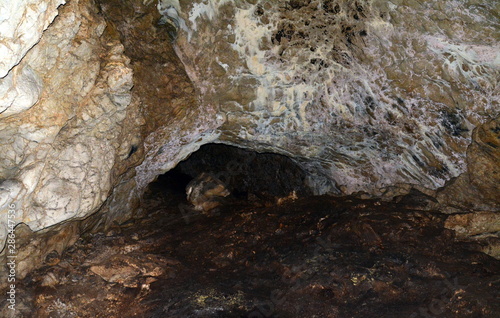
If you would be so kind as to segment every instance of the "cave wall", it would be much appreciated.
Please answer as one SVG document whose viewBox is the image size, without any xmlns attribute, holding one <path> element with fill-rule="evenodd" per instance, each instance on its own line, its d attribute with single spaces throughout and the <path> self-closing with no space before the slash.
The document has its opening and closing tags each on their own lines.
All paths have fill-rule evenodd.
<svg viewBox="0 0 500 318">
<path fill-rule="evenodd" d="M 41 230 L 67 220 L 84 217 L 97 211 L 107 199 L 111 191 L 119 181 L 121 172 L 134 164 L 135 158 L 128 156 L 133 143 L 141 143 L 140 129 L 143 120 L 138 108 L 138 102 L 133 100 L 130 90 L 133 85 L 133 74 L 128 57 L 123 54 L 123 46 L 106 23 L 93 2 L 73 0 L 57 8 L 54 1 L 31 4 L 26 9 L 20 23 L 15 24 L 15 20 L 8 20 L 17 28 L 12 38 L 2 38 L 2 45 L 13 48 L 20 46 L 27 48 L 25 56 L 17 56 L 18 64 L 13 63 L 7 75 L 0 80 L 2 89 L 0 99 L 3 109 L 0 115 L 0 145 L 2 149 L 0 160 L 0 244 L 3 248 L 7 231 L 7 212 L 11 204 L 15 205 L 15 224 L 23 223 L 33 231 Z M 40 32 L 53 18 L 58 15 L 39 39 L 32 49 L 22 34 L 26 23 Z"/>
<path fill-rule="evenodd" d="M 393 197 L 415 187 L 438 199 L 433 207 L 450 212 L 476 210 L 499 211 L 500 139 L 498 80 L 500 76 L 499 4 L 471 1 L 338 1 L 330 0 L 250 1 L 104 0 L 26 0 L 0 4 L 0 35 L 0 247 L 5 243 L 8 205 L 16 204 L 16 224 L 23 223 L 33 232 L 46 230 L 64 221 L 82 219 L 99 211 L 99 217 L 92 220 L 92 226 L 105 226 L 114 220 L 122 221 L 136 214 L 141 193 L 158 175 L 170 170 L 205 143 L 215 142 L 289 156 L 307 171 L 313 193 L 349 194 L 361 191 L 371 196 Z M 75 227 L 68 236 L 75 238 L 80 230 Z"/>
<path fill-rule="evenodd" d="M 394 184 L 414 184 L 435 190 L 467 170 L 466 153 L 474 127 L 497 117 L 500 111 L 498 88 L 500 57 L 498 39 L 498 4 L 479 5 L 474 1 L 337 1 L 331 0 L 273 1 L 178 1 L 162 0 L 159 9 L 178 30 L 176 50 L 205 105 L 217 104 L 226 121 L 221 128 L 220 141 L 256 149 L 281 153 L 301 160 L 314 172 L 334 180 L 343 194 L 364 191 L 378 196 Z M 335 189 L 319 188 L 318 192 L 335 192 Z"/>
<path fill-rule="evenodd" d="M 12 11 L 12 17 L 21 12 L 24 16 L 9 20 L 15 36 L 7 37 L 7 29 L 2 28 L 1 45 L 12 48 L 23 45 L 26 54 L 10 64 L 7 75 L 0 79 L 0 146 L 0 232 L 1 260 L 6 258 L 5 243 L 10 221 L 14 221 L 18 237 L 18 278 L 22 278 L 33 268 L 40 265 L 47 254 L 54 250 L 60 253 L 84 231 L 106 227 L 113 222 L 123 222 L 138 212 L 139 199 L 146 185 L 159 174 L 169 170 L 201 145 L 216 138 L 211 121 L 204 123 L 204 117 L 217 118 L 213 110 L 201 108 L 193 87 L 172 47 L 168 28 L 156 24 L 161 15 L 152 1 L 114 1 L 72 0 L 61 6 L 43 1 L 39 1 L 24 8 L 20 2 L 18 10 Z M 23 34 L 24 23 L 39 29 L 36 46 L 30 47 Z M 7 16 L 11 8 L 1 4 L 2 16 Z M 14 204 L 15 218 L 9 220 L 8 212 Z M 144 161 L 137 173 L 134 168 Z M 55 239 L 54 232 L 60 232 L 59 239 Z M 8 51 L 6 57 L 17 53 Z"/>
</svg>

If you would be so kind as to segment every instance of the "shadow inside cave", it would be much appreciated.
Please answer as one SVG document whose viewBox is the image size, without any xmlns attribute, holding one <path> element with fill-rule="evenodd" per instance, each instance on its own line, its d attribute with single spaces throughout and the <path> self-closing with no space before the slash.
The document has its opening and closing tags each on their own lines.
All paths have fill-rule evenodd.
<svg viewBox="0 0 500 318">
<path fill-rule="evenodd" d="M 286 196 L 293 192 L 301 196 L 310 194 L 305 181 L 306 173 L 296 162 L 285 156 L 272 153 L 262 153 L 222 144 L 206 144 L 188 158 L 180 163 L 173 169 L 165 174 L 158 177 L 158 182 L 170 182 L 170 186 L 184 189 L 189 179 L 193 179 L 203 173 L 207 173 L 222 181 L 234 196 L 238 198 L 248 198 L 248 196 L 267 197 L 281 197 Z"/>
</svg>

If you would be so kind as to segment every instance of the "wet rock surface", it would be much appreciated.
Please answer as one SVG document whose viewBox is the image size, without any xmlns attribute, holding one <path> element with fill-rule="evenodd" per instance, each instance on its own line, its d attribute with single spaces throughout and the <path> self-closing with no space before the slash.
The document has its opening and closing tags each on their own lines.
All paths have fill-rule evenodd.
<svg viewBox="0 0 500 318">
<path fill-rule="evenodd" d="M 62 253 L 53 253 L 46 258 L 45 265 L 18 284 L 18 317 L 335 317 L 497 317 L 500 312 L 500 262 L 478 251 L 475 244 L 456 241 L 453 231 L 444 228 L 446 215 L 413 209 L 407 205 L 351 198 L 309 197 L 288 200 L 279 205 L 268 202 L 253 205 L 245 201 L 234 201 L 220 209 L 218 214 L 208 217 L 189 207 L 182 189 L 166 191 L 167 179 L 151 186 L 143 204 L 147 209 L 147 216 L 113 227 L 105 233 L 87 234 L 73 246 Z M 2 316 L 9 312 L 4 307 Z"/>
</svg>

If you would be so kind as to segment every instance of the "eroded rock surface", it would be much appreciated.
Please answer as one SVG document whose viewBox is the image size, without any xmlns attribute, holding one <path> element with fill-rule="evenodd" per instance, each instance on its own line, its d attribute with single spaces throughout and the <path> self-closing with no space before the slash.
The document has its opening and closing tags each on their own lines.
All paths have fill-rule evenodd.
<svg viewBox="0 0 500 318">
<path fill-rule="evenodd" d="M 381 194 L 390 186 L 400 183 L 418 184 L 435 190 L 467 170 L 466 151 L 474 127 L 498 116 L 500 110 L 498 90 L 499 67 L 498 20 L 494 13 L 499 5 L 491 3 L 480 6 L 472 2 L 362 1 L 178 1 L 162 0 L 159 9 L 170 23 L 177 27 L 176 49 L 200 95 L 203 105 L 218 105 L 228 121 L 221 127 L 220 140 L 256 149 L 282 153 L 301 160 L 310 171 L 336 181 L 338 187 L 317 185 L 317 193 L 334 192 L 352 193 L 358 191 Z"/>
<path fill-rule="evenodd" d="M 365 191 L 365 197 L 381 196 L 388 200 L 417 189 L 427 196 L 422 207 L 453 213 L 499 210 L 499 86 L 500 70 L 498 2 L 479 4 L 474 1 L 349 1 L 333 0 L 271 1 L 151 0 L 67 0 L 25 0 L 0 3 L 0 132 L 0 247 L 4 245 L 8 207 L 15 204 L 16 224 L 23 223 L 42 236 L 23 246 L 34 261 L 20 272 L 24 275 L 54 249 L 58 254 L 83 231 L 122 222 L 139 213 L 138 201 L 151 180 L 171 169 L 205 143 L 218 142 L 288 156 L 306 172 L 309 189 L 316 194 L 348 194 Z M 83 219 L 99 210 L 101 214 L 77 225 L 69 225 L 61 244 L 50 240 L 52 226 L 68 220 Z M 45 249 L 36 248 L 37 240 L 48 244 Z"/>
<path fill-rule="evenodd" d="M 161 17 L 154 2 L 136 0 L 127 2 L 111 0 L 107 1 L 97 1 L 106 19 L 114 25 L 124 45 L 126 54 L 131 58 L 135 79 L 133 94 L 140 99 L 142 112 L 145 120 L 145 126 L 143 133 L 145 140 L 140 146 L 144 160 L 136 169 L 137 173 L 130 173 L 129 182 L 124 184 L 122 189 L 116 189 L 106 209 L 112 215 L 111 219 L 127 219 L 123 215 L 123 210 L 129 211 L 135 208 L 128 203 L 137 201 L 148 184 L 160 174 L 173 168 L 179 161 L 183 160 L 202 145 L 215 140 L 220 135 L 214 131 L 222 122 L 221 116 L 217 116 L 215 105 L 201 104 L 197 91 L 189 79 L 171 44 L 173 39 L 172 28 L 159 23 Z"/>
<path fill-rule="evenodd" d="M 132 102 L 133 71 L 129 65 L 129 58 L 123 54 L 123 46 L 112 33 L 93 2 L 73 0 L 59 9 L 59 16 L 44 34 L 40 41 L 11 71 L 15 78 L 17 86 L 36 84 L 39 89 L 33 106 L 0 119 L 2 155 L 0 159 L 0 212 L 1 218 L 0 243 L 3 247 L 6 232 L 7 210 L 11 204 L 15 205 L 15 223 L 25 223 L 34 232 L 70 219 L 85 217 L 95 212 L 107 198 L 120 177 L 120 173 L 116 166 L 126 167 L 133 164 L 135 158 L 129 158 L 134 141 L 140 142 L 141 115 L 137 113 L 137 103 Z M 44 253 L 42 249 L 33 249 L 33 253 Z M 36 82 L 29 76 L 36 77 Z"/>
<path fill-rule="evenodd" d="M 85 236 L 61 255 L 58 263 L 48 258 L 45 266 L 18 283 L 19 300 L 18 315 L 26 317 L 180 317 L 332 317 L 440 317 L 453 318 L 478 317 L 497 318 L 500 311 L 500 261 L 474 250 L 474 245 L 454 241 L 453 232 L 442 227 L 446 215 L 419 211 L 393 203 L 351 198 L 307 197 L 278 206 L 258 207 L 245 200 L 223 206 L 220 215 L 209 217 L 197 213 L 188 218 L 178 208 L 178 203 L 187 203 L 183 193 L 165 195 L 167 190 L 162 184 L 152 184 L 144 206 L 149 212 L 148 216 L 103 232 Z M 0 315 L 9 312 L 4 303 Z"/>
<path fill-rule="evenodd" d="M 43 31 L 45 30 L 58 14 L 57 10 L 58 6 L 65 3 L 65 0 L 50 0 L 46 1 L 32 0 L 22 0 L 20 1 L 3 1 L 0 4 L 0 12 L 1 16 L 0 21 L 1 36 L 0 43 L 0 79 L 4 78 L 14 65 L 18 64 L 28 51 L 37 43 L 41 36 Z M 0 112 L 4 112 L 1 108 Z"/>
<path fill-rule="evenodd" d="M 473 140 L 467 151 L 467 171 L 454 180 L 437 194 L 437 199 L 441 202 L 440 210 L 445 211 L 452 212 L 484 210 L 500 212 L 500 117 L 497 118 L 477 127 L 473 134 Z"/>
</svg>

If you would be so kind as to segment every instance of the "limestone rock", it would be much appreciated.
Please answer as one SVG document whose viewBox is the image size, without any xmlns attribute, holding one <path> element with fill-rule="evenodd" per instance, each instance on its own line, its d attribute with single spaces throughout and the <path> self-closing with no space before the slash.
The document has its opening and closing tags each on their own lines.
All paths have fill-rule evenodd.
<svg viewBox="0 0 500 318">
<path fill-rule="evenodd" d="M 57 9 L 59 5 L 64 4 L 65 0 L 22 0 L 18 1 L 1 1 L 0 6 L 0 79 L 5 77 L 9 70 L 21 60 L 29 49 L 38 42 L 43 32 L 55 18 L 58 13 Z"/>
<path fill-rule="evenodd" d="M 112 283 L 119 283 L 131 288 L 139 286 L 140 277 L 156 277 L 162 275 L 166 270 L 170 270 L 169 265 L 177 265 L 178 262 L 159 257 L 155 255 L 137 256 L 131 255 L 115 255 L 108 258 L 105 263 L 95 265 L 90 267 L 90 271 L 96 274 L 106 281 Z"/>
<path fill-rule="evenodd" d="M 207 213 L 221 204 L 221 199 L 230 195 L 230 193 L 223 182 L 214 176 L 206 173 L 202 173 L 194 179 L 187 185 L 186 190 L 187 200 L 193 204 L 195 209 L 202 212 Z"/>
<path fill-rule="evenodd" d="M 139 269 L 126 263 L 120 265 L 120 263 L 116 264 L 112 263 L 108 265 L 98 265 L 90 267 L 90 271 L 98 275 L 105 280 L 111 283 L 117 282 L 123 284 L 127 287 L 136 287 L 137 283 L 136 278 L 140 273 Z"/>
<path fill-rule="evenodd" d="M 269 1 L 162 0 L 158 3 L 140 0 L 72 0 L 63 6 L 64 0 L 20 0 L 0 3 L 0 218 L 0 248 L 5 243 L 7 212 L 14 204 L 17 224 L 23 223 L 33 231 L 41 231 L 64 221 L 85 218 L 99 210 L 102 216 L 89 218 L 84 228 L 93 229 L 132 217 L 145 187 L 160 174 L 171 169 L 205 143 L 215 142 L 286 155 L 306 169 L 308 184 L 316 194 L 340 194 L 363 193 L 367 196 L 383 196 L 387 200 L 416 188 L 437 197 L 435 207 L 451 213 L 469 210 L 499 211 L 500 164 L 498 79 L 500 72 L 500 51 L 495 1 L 478 6 L 468 1 L 355 1 L 337 0 Z M 57 242 L 47 242 L 46 249 L 32 257 L 39 263 Z M 20 272 L 25 273 L 36 263 L 28 263 Z"/>
<path fill-rule="evenodd" d="M 43 264 L 50 259 L 50 255 L 55 253 L 59 255 L 68 247 L 74 244 L 81 235 L 78 222 L 68 222 L 64 224 L 59 224 L 52 227 L 35 233 L 26 224 L 20 224 L 15 228 L 16 242 L 16 260 L 16 279 L 22 279 L 33 269 Z M 0 259 L 5 265 L 7 262 L 6 253 L 0 254 Z"/>
<path fill-rule="evenodd" d="M 29 65 L 23 68 L 17 67 L 0 81 L 0 117 L 6 117 L 26 110 L 33 106 L 39 99 L 43 88 L 43 83 L 38 75 Z"/>
<path fill-rule="evenodd" d="M 100 15 L 94 2 L 85 0 L 74 0 L 59 9 L 59 17 L 44 33 L 38 44 L 29 51 L 19 64 L 12 69 L 7 79 L 12 75 L 16 90 L 21 93 L 13 100 L 13 105 L 5 111 L 9 116 L 0 118 L 0 145 L 3 150 L 0 156 L 0 214 L 3 223 L 10 203 L 16 206 L 16 223 L 23 223 L 36 231 L 73 218 L 82 218 L 95 212 L 107 198 L 123 173 L 141 159 L 131 155 L 131 148 L 137 149 L 141 143 L 141 116 L 137 112 L 137 101 L 132 101 L 133 72 L 129 60 L 124 54 L 124 48 Z M 0 229 L 0 247 L 4 243 L 6 227 Z M 26 86 L 33 96 L 23 96 L 21 91 Z M 41 16 L 45 7 L 40 5 Z M 133 118 L 126 118 L 132 114 Z"/>
<path fill-rule="evenodd" d="M 471 185 L 476 187 L 479 193 L 485 201 L 484 203 L 494 207 L 499 211 L 500 209 L 500 117 L 495 118 L 497 119 L 488 122 L 478 127 L 473 136 L 473 141 L 467 152 L 467 171 L 470 176 Z"/>
<path fill-rule="evenodd" d="M 457 236 L 462 238 L 476 235 L 500 232 L 500 214 L 491 212 L 474 212 L 476 213 L 458 214 L 452 215 L 448 217 L 445 223 L 446 228 L 454 230 L 457 234 Z"/>
<path fill-rule="evenodd" d="M 476 212 L 461 214 L 454 214 L 447 217 L 444 227 L 455 231 L 457 239 L 464 240 L 475 242 L 480 245 L 479 250 L 497 259 L 500 259 L 500 213 L 496 212 Z"/>
<path fill-rule="evenodd" d="M 499 71 L 499 46 L 493 21 L 494 3 L 480 8 L 469 3 L 400 1 L 396 2 L 370 1 L 252 1 L 240 2 L 191 0 L 187 1 L 161 0 L 159 9 L 167 23 L 176 27 L 175 48 L 196 88 L 203 105 L 215 105 L 226 121 L 221 127 L 219 141 L 263 151 L 280 153 L 301 160 L 311 174 L 326 176 L 338 185 L 339 189 L 322 188 L 318 183 L 317 193 L 342 191 L 347 194 L 360 191 L 380 196 L 380 189 L 398 184 L 415 184 L 435 190 L 467 170 L 466 151 L 474 127 L 499 115 L 498 75 Z"/>
<path fill-rule="evenodd" d="M 443 211 L 452 212 L 485 210 L 488 211 L 500 211 L 500 116 L 495 119 L 490 121 L 474 129 L 473 140 L 467 151 L 467 171 L 452 181 L 444 188 L 437 193 L 437 198 L 440 204 L 435 207 Z"/>
</svg>

